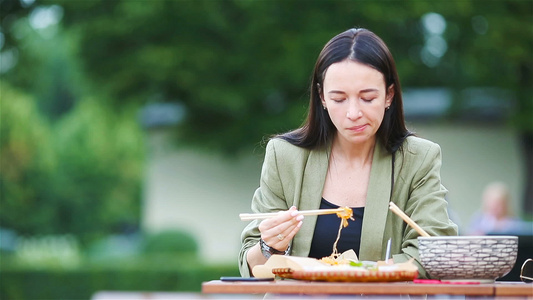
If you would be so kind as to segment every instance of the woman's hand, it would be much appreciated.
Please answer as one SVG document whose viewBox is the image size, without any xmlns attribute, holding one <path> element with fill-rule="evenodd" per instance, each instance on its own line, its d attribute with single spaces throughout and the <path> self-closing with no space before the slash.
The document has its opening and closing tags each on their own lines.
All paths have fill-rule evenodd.
<svg viewBox="0 0 533 300">
<path fill-rule="evenodd" d="M 291 240 L 300 229 L 303 223 L 302 221 L 304 216 L 297 214 L 297 209 L 293 206 L 287 211 L 280 211 L 277 216 L 262 221 L 258 227 L 261 233 L 261 237 L 267 245 L 277 250 L 282 251 L 287 250 Z M 258 243 L 249 249 L 246 256 L 250 272 L 252 273 L 254 266 L 264 264 L 268 259 L 262 254 L 259 243 Z"/>
<path fill-rule="evenodd" d="M 288 247 L 295 234 L 299 231 L 303 223 L 304 215 L 297 215 L 298 211 L 294 205 L 287 211 L 280 211 L 277 216 L 263 220 L 258 227 L 261 233 L 261 237 L 268 246 L 280 251 L 285 251 Z"/>
</svg>

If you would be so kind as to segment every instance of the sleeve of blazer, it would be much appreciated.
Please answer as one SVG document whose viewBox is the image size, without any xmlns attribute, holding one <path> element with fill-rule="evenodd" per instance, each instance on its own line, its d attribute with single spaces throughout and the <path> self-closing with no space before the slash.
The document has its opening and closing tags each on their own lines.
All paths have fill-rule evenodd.
<svg viewBox="0 0 533 300">
<path fill-rule="evenodd" d="M 278 169 L 278 163 L 276 155 L 276 147 L 275 149 L 276 140 L 272 140 L 267 144 L 264 162 L 262 168 L 259 188 L 254 193 L 251 206 L 252 212 L 257 213 L 273 212 L 290 209 L 284 197 L 284 192 Z M 247 251 L 259 241 L 260 235 L 258 228 L 260 221 L 254 220 L 249 223 L 242 232 L 241 237 L 242 246 L 239 255 L 239 268 L 242 277 L 250 277 L 251 275 L 246 259 Z"/>
<path fill-rule="evenodd" d="M 400 208 L 427 232 L 432 236 L 452 236 L 458 234 L 457 227 L 449 218 L 447 208 L 447 202 L 445 198 L 447 191 L 441 183 L 440 173 L 441 163 L 441 152 L 440 148 L 437 144 L 427 141 L 425 141 L 415 147 L 408 145 L 406 151 L 403 164 L 414 167 L 407 167 L 405 172 L 400 171 L 400 179 L 398 188 L 403 197 L 398 197 Z M 402 236 L 402 253 L 394 256 L 394 261 L 405 261 L 412 257 L 419 263 L 418 243 L 417 238 L 419 235 L 412 227 L 402 224 L 396 228 L 403 228 L 403 232 L 397 232 Z M 423 268 L 418 268 L 421 270 L 420 277 L 425 278 L 428 276 Z"/>
</svg>

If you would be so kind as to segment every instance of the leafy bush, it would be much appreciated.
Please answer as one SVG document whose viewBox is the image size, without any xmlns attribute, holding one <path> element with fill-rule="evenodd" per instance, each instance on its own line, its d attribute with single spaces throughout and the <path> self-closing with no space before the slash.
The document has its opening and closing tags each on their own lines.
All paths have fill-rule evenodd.
<svg viewBox="0 0 533 300">
<path fill-rule="evenodd" d="M 79 102 L 73 111 L 56 123 L 54 150 L 60 159 L 54 181 L 56 198 L 61 202 L 55 204 L 59 218 L 54 220 L 59 228 L 65 228 L 68 232 L 78 235 L 83 243 L 108 233 L 118 231 L 121 226 L 137 225 L 140 217 L 141 185 L 143 170 L 144 147 L 142 139 L 142 133 L 136 121 L 136 110 L 124 108 L 120 113 L 114 112 L 108 107 L 93 99 L 86 99 Z"/>
<path fill-rule="evenodd" d="M 71 268 L 79 265 L 81 258 L 77 239 L 71 235 L 49 235 L 47 236 L 19 237 L 17 241 L 15 254 L 15 258 L 18 264 L 35 267 L 50 266 L 55 266 L 61 268 Z"/>
<path fill-rule="evenodd" d="M 22 234 L 32 233 L 38 229 L 42 234 L 49 230 L 48 222 L 54 217 L 55 207 L 46 201 L 51 198 L 50 185 L 57 159 L 53 152 L 51 125 L 40 115 L 33 98 L 3 83 L 0 83 L 0 119 L 1 123 L 0 130 L 0 196 L 2 207 L 0 211 L 0 227 L 13 229 Z"/>
<path fill-rule="evenodd" d="M 146 254 L 195 254 L 198 250 L 198 246 L 197 242 L 193 236 L 187 232 L 176 230 L 168 230 L 146 236 L 143 251 Z"/>
<path fill-rule="evenodd" d="M 0 284 L 0 299 L 90 299 L 97 291 L 121 291 L 140 292 L 149 291 L 172 292 L 200 292 L 202 282 L 218 279 L 222 276 L 238 276 L 239 272 L 236 264 L 216 265 L 207 265 L 200 263 L 193 264 L 183 261 L 167 261 L 165 265 L 153 264 L 151 259 L 133 262 L 110 262 L 106 264 L 90 265 L 84 265 L 74 269 L 33 269 L 26 267 L 9 266 L 2 262 L 2 270 Z"/>
<path fill-rule="evenodd" d="M 84 245 L 98 237 L 119 231 L 122 226 L 138 226 L 140 215 L 141 184 L 143 173 L 144 148 L 141 130 L 136 120 L 137 109 L 124 107 L 120 113 L 114 112 L 106 105 L 88 98 L 80 100 L 74 108 L 54 123 L 47 121 L 38 109 L 34 98 L 3 83 L 0 96 L 0 162 L 2 169 L 0 173 L 0 196 L 2 203 L 0 214 L 0 227 L 13 230 L 21 236 L 45 234 L 75 234 Z"/>
</svg>

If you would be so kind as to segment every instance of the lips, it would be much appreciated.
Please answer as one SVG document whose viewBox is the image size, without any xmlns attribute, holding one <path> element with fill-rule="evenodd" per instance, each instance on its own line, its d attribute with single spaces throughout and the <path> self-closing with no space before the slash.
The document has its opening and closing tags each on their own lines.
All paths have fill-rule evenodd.
<svg viewBox="0 0 533 300">
<path fill-rule="evenodd" d="M 364 130 L 368 126 L 366 123 L 365 125 L 355 126 L 348 128 L 348 130 L 355 132 L 360 132 Z"/>
</svg>

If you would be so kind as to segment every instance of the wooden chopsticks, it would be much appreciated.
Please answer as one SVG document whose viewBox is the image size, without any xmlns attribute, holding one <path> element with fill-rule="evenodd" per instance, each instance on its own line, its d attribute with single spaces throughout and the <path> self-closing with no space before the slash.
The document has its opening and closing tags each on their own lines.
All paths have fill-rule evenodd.
<svg viewBox="0 0 533 300">
<path fill-rule="evenodd" d="M 429 237 L 430 235 L 416 223 L 408 216 L 401 210 L 393 202 L 389 202 L 389 209 L 396 214 L 401 217 L 404 221 L 418 232 L 421 236 L 425 237 Z"/>
<path fill-rule="evenodd" d="M 320 215 L 340 213 L 344 212 L 345 210 L 344 208 L 340 207 L 341 208 L 333 209 L 328 209 L 310 210 L 298 211 L 298 215 Z M 278 215 L 277 211 L 276 213 L 243 213 L 239 214 L 239 216 L 242 221 L 246 221 L 258 219 L 267 219 Z"/>
<path fill-rule="evenodd" d="M 391 201 L 389 204 L 389 209 L 396 214 L 401 217 L 404 221 L 418 232 L 422 236 L 427 237 L 431 236 L 408 216 Z M 246 221 L 258 219 L 267 219 L 278 215 L 278 212 L 274 213 L 242 213 L 238 215 L 242 221 Z M 337 209 L 322 209 L 316 210 L 298 211 L 298 215 L 319 215 L 340 213 L 346 210 L 341 207 Z"/>
</svg>

